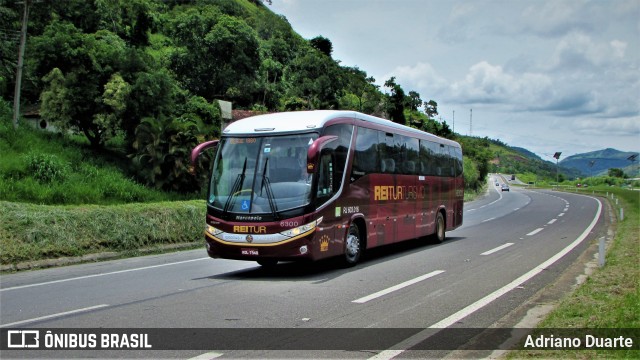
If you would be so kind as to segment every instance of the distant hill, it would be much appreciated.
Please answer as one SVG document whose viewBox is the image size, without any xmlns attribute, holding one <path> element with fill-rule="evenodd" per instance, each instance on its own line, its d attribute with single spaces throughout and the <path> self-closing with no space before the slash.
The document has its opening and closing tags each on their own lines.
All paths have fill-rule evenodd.
<svg viewBox="0 0 640 360">
<path fill-rule="evenodd" d="M 571 168 L 579 170 L 583 176 L 593 176 L 606 174 L 610 168 L 616 168 L 623 169 L 627 175 L 634 177 L 638 175 L 638 160 L 633 164 L 627 159 L 638 152 L 624 152 L 610 148 L 607 149 L 573 155 L 561 160 L 558 164 L 566 168 Z"/>
<path fill-rule="evenodd" d="M 509 174 L 534 174 L 537 179 L 541 179 L 555 180 L 558 170 L 565 179 L 574 179 L 582 176 L 577 169 L 571 169 L 561 166 L 557 170 L 555 162 L 544 160 L 533 152 L 524 148 L 511 146 L 505 144 L 498 140 L 487 139 L 489 149 L 491 154 L 490 167 L 490 172 Z"/>
<path fill-rule="evenodd" d="M 511 146 L 510 148 L 524 155 L 529 158 L 539 160 L 543 161 L 541 160 L 543 159 L 536 154 L 524 148 Z"/>
</svg>

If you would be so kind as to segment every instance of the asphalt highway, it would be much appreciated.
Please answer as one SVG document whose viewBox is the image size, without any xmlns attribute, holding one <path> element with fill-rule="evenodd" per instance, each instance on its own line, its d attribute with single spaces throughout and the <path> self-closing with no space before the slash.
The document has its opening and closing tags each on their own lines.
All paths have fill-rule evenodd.
<svg viewBox="0 0 640 360">
<path fill-rule="evenodd" d="M 162 350 L 36 350 L 20 349 L 3 351 L 2 357 L 77 358 L 93 357 L 160 358 L 337 358 L 382 359 L 418 357 L 445 357 L 452 349 L 422 351 L 420 345 L 439 329 L 471 329 L 491 327 L 556 279 L 593 241 L 606 234 L 604 206 L 600 200 L 587 196 L 541 190 L 528 190 L 512 186 L 507 193 L 494 183 L 506 181 L 500 176 L 490 179 L 489 190 L 481 199 L 465 204 L 463 227 L 447 233 L 447 240 L 439 245 L 420 240 L 374 249 L 354 268 L 341 268 L 332 260 L 312 264 L 282 263 L 272 269 L 263 269 L 257 263 L 207 258 L 204 249 L 4 275 L 0 276 L 0 324 L 3 329 L 78 329 L 82 328 L 127 329 L 165 329 L 176 328 L 217 329 L 219 336 L 226 328 L 239 330 L 228 334 L 237 338 L 239 344 L 213 348 L 200 340 L 201 348 Z M 281 347 L 271 345 L 257 346 L 245 345 L 255 336 L 274 336 L 274 329 L 283 329 L 278 334 L 291 334 L 293 328 L 308 336 L 303 346 L 295 336 Z M 368 329 L 364 336 L 379 336 L 381 341 L 352 342 L 351 346 L 336 345 L 337 349 L 324 348 L 327 340 L 336 343 L 348 338 L 342 331 L 355 331 Z"/>
</svg>

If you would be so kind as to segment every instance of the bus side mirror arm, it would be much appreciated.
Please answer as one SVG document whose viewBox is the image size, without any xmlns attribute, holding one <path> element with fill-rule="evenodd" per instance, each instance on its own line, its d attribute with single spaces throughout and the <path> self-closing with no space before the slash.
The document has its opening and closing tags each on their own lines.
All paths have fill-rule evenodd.
<svg viewBox="0 0 640 360">
<path fill-rule="evenodd" d="M 323 147 L 327 144 L 338 139 L 338 137 L 333 135 L 329 135 L 318 138 L 314 141 L 308 150 L 307 157 L 307 173 L 311 174 L 316 171 L 316 167 L 317 159 Z"/>
<path fill-rule="evenodd" d="M 196 161 L 199 155 L 206 150 L 217 146 L 219 142 L 219 140 L 211 140 L 213 141 L 208 141 L 200 144 L 198 145 L 192 150 L 191 155 L 191 172 L 195 174 L 196 162 Z"/>
</svg>

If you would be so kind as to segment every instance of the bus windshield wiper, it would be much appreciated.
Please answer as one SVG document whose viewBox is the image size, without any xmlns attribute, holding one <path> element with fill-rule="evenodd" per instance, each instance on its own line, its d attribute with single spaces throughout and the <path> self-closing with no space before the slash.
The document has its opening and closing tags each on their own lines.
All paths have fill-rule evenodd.
<svg viewBox="0 0 640 360">
<path fill-rule="evenodd" d="M 241 188 L 244 182 L 247 164 L 247 157 L 245 157 L 242 173 L 238 175 L 231 189 L 223 210 L 224 213 L 226 213 L 230 206 L 235 203 L 236 194 Z"/>
<path fill-rule="evenodd" d="M 277 207 L 274 201 L 273 193 L 272 190 L 269 178 L 266 175 L 267 166 L 269 159 L 268 157 L 265 161 L 265 164 L 263 169 L 262 180 L 262 184 L 261 191 L 263 187 L 266 191 L 267 197 L 270 207 L 274 219 L 277 219 Z"/>
</svg>

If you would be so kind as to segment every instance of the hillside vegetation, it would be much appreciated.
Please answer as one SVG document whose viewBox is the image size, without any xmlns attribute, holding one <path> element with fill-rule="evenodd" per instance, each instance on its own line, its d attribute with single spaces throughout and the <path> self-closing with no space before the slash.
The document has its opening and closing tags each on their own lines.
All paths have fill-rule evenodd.
<svg viewBox="0 0 640 360">
<path fill-rule="evenodd" d="M 295 32 L 285 18 L 274 13 L 260 0 L 201 0 L 193 2 L 157 0 L 69 0 L 33 3 L 30 10 L 22 94 L 23 109 L 65 132 L 72 131 L 85 139 L 88 144 L 82 152 L 90 151 L 100 157 L 106 150 L 120 154 L 120 166 L 128 175 L 144 185 L 171 192 L 194 193 L 201 189 L 203 181 L 189 172 L 188 154 L 196 144 L 220 136 L 221 116 L 217 100 L 231 101 L 235 109 L 251 110 L 257 113 L 309 109 L 347 109 L 375 115 L 450 138 L 455 138 L 447 124 L 434 121 L 438 113 L 436 100 L 423 101 L 417 92 L 403 89 L 392 77 L 385 80 L 382 90 L 362 68 L 341 66 L 339 59 L 332 59 L 332 41 L 320 35 L 312 39 L 304 39 Z M 13 99 L 15 57 L 2 56 L 0 70 L 0 95 L 6 102 Z M 22 2 L 3 2 L 0 6 L 0 20 L 12 31 L 19 32 L 21 26 Z M 469 151 L 467 168 L 478 168 L 477 178 L 467 180 L 472 190 L 481 181 L 486 165 Z M 0 39 L 0 52 L 13 55 L 18 44 L 9 36 Z M 209 167 L 207 159 L 199 166 L 201 171 Z"/>
</svg>

